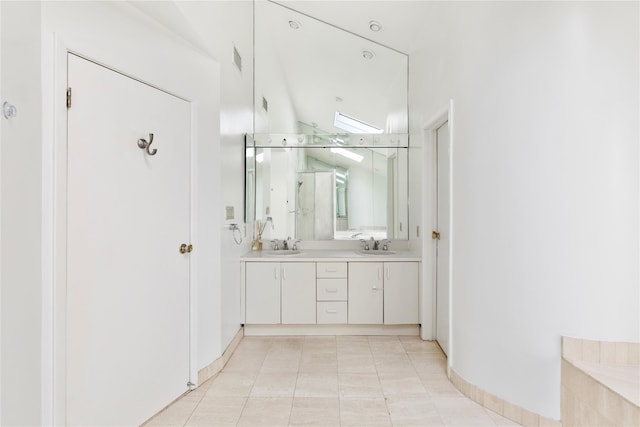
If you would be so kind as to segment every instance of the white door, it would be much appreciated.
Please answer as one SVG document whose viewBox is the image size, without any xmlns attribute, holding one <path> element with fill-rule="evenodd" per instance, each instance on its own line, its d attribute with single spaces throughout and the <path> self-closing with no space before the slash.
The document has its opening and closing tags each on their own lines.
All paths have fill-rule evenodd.
<svg viewBox="0 0 640 427">
<path fill-rule="evenodd" d="M 384 293 L 383 282 L 383 263 L 373 262 L 350 262 L 348 265 L 348 324 L 383 324 L 383 297 Z"/>
<path fill-rule="evenodd" d="M 72 425 L 138 425 L 189 389 L 189 254 L 180 254 L 179 249 L 181 242 L 190 242 L 190 103 L 106 68 L 70 54 L 68 58 L 68 81 L 72 91 L 72 104 L 68 112 L 67 350 L 67 424 Z M 153 133 L 152 156 L 136 144 L 139 139 L 150 140 L 149 133 Z"/>
<path fill-rule="evenodd" d="M 450 227 L 449 220 L 450 193 L 449 164 L 450 149 L 448 121 L 436 130 L 437 158 L 437 229 L 439 236 L 436 241 L 436 339 L 446 355 L 449 351 L 449 296 L 450 292 L 449 277 L 449 231 Z"/>
</svg>

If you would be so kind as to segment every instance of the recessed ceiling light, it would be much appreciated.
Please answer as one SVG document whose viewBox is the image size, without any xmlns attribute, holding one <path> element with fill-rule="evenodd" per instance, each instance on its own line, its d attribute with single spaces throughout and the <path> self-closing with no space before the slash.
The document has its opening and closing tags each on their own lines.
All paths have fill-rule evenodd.
<svg viewBox="0 0 640 427">
<path fill-rule="evenodd" d="M 301 24 L 297 21 L 291 20 L 288 22 L 290 27 L 291 28 L 295 30 L 299 29 L 301 26 Z"/>
<path fill-rule="evenodd" d="M 372 52 L 368 50 L 363 50 L 362 53 L 362 55 L 365 59 L 370 60 L 376 55 Z"/>
<path fill-rule="evenodd" d="M 382 25 L 378 22 L 374 20 L 370 20 L 372 21 L 369 21 L 369 27 L 371 31 L 377 32 L 381 30 L 382 29 Z"/>
</svg>

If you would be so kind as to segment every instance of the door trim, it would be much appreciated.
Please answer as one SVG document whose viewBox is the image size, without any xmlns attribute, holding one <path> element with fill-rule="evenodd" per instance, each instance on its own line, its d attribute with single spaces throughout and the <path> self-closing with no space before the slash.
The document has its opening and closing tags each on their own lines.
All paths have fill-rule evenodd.
<svg viewBox="0 0 640 427">
<path fill-rule="evenodd" d="M 431 232 L 437 224 L 437 141 L 436 134 L 439 127 L 448 121 L 450 154 L 449 159 L 449 178 L 450 182 L 449 191 L 449 265 L 449 354 L 447 358 L 447 367 L 448 373 L 454 361 L 453 320 L 452 294 L 453 288 L 452 272 L 453 260 L 453 180 L 454 132 L 454 103 L 452 99 L 443 108 L 423 125 L 424 143 L 423 163 L 431 166 L 423 176 L 422 206 L 423 218 L 422 249 L 424 265 L 431 265 L 431 273 L 423 275 L 423 287 L 425 291 L 422 297 L 423 308 L 430 307 L 430 310 L 422 309 L 422 325 L 430 325 L 430 328 L 421 328 L 421 339 L 435 339 L 436 335 L 436 261 L 437 263 L 435 245 L 430 236 Z"/>
<path fill-rule="evenodd" d="M 73 54 L 190 102 L 191 109 L 190 164 L 190 202 L 191 240 L 195 248 L 199 247 L 196 231 L 197 227 L 196 202 L 197 188 L 196 172 L 197 126 L 199 122 L 197 101 L 150 83 L 149 79 L 136 77 L 117 68 L 127 68 L 122 65 L 128 59 L 118 57 L 118 66 L 106 66 L 107 61 L 95 59 L 104 56 L 108 56 L 103 49 L 92 49 L 82 40 L 64 40 L 54 34 L 51 40 L 51 56 L 44 61 L 52 73 L 50 83 L 51 93 L 43 93 L 43 106 L 52 113 L 43 115 L 43 151 L 42 244 L 42 293 L 42 421 L 44 425 L 66 425 L 66 328 L 66 306 L 67 260 L 66 256 L 67 214 L 67 118 L 66 99 L 67 77 L 67 54 Z M 191 257 L 189 279 L 189 376 L 188 381 L 197 384 L 197 287 L 194 281 L 197 276 L 197 257 Z M 153 58 L 144 57 L 146 62 L 152 62 Z M 144 72 L 145 76 L 152 78 L 151 73 Z"/>
</svg>

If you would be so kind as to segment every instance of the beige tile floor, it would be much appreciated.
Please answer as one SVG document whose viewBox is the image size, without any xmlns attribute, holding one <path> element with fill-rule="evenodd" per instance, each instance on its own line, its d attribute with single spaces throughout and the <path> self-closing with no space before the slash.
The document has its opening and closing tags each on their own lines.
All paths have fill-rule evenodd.
<svg viewBox="0 0 640 427">
<path fill-rule="evenodd" d="M 417 337 L 391 336 L 308 336 L 304 337 L 245 337 L 223 370 L 213 378 L 177 401 L 150 421 L 146 426 L 301 426 L 306 425 L 329 426 L 512 426 L 516 424 L 482 407 L 462 395 L 446 377 L 444 355 L 435 343 L 421 340 Z"/>
</svg>

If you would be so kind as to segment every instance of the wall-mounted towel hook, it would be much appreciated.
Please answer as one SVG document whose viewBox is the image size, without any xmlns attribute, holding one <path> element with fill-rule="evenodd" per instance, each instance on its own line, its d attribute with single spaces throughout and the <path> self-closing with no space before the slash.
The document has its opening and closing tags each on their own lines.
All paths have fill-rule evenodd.
<svg viewBox="0 0 640 427">
<path fill-rule="evenodd" d="M 149 133 L 149 139 L 148 143 L 145 139 L 142 138 L 137 141 L 137 144 L 140 149 L 146 149 L 147 154 L 151 156 L 153 156 L 157 153 L 157 149 L 155 149 L 151 150 L 150 147 L 153 141 L 154 134 L 153 133 Z"/>
</svg>

